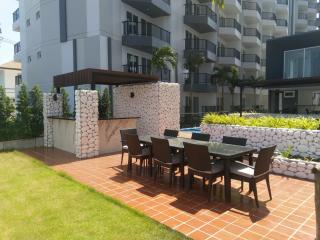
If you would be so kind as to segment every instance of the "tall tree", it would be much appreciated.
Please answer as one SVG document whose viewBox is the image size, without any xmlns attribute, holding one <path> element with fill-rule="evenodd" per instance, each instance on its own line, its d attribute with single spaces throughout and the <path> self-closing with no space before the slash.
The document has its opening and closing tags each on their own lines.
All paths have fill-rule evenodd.
<svg viewBox="0 0 320 240">
<path fill-rule="evenodd" d="M 217 83 L 221 88 L 221 101 L 220 106 L 221 104 L 221 109 L 218 109 L 223 111 L 224 109 L 224 87 L 228 79 L 229 77 L 230 79 L 231 69 L 229 66 L 225 66 L 223 67 L 216 67 L 214 68 L 213 79 L 214 77 L 217 81 Z"/>
<path fill-rule="evenodd" d="M 174 68 L 176 68 L 177 64 L 177 55 L 175 51 L 170 47 L 166 46 L 167 47 L 162 47 L 157 49 L 153 52 L 151 60 L 152 70 L 153 72 L 156 71 L 171 67 Z"/>
<path fill-rule="evenodd" d="M 61 90 L 63 104 L 62 106 L 63 112 L 63 116 L 66 117 L 70 117 L 71 114 L 70 113 L 69 97 L 69 96 L 67 92 L 63 87 Z"/>
<path fill-rule="evenodd" d="M 110 118 L 111 114 L 111 103 L 109 93 L 109 89 L 107 88 L 106 87 L 101 95 L 101 93 L 99 90 L 99 108 L 98 106 L 99 112 L 99 118 L 103 119 L 107 119 Z"/>
<path fill-rule="evenodd" d="M 25 85 L 23 84 L 18 94 L 18 100 L 16 109 L 17 111 L 17 122 L 21 132 L 23 132 L 23 135 L 26 136 L 30 135 L 31 130 L 30 129 L 30 124 L 31 118 L 29 105 L 29 101 L 27 89 Z"/>
<path fill-rule="evenodd" d="M 1 85 L 0 88 L 0 126 L 5 126 L 7 122 L 11 120 L 15 109 L 11 99 L 8 96 L 7 97 L 4 89 Z"/>
<path fill-rule="evenodd" d="M 230 75 L 227 79 L 228 87 L 229 85 L 229 90 L 231 94 L 232 102 L 231 106 L 231 110 L 234 111 L 234 97 L 235 89 L 238 85 L 239 81 L 239 72 L 237 68 L 233 66 L 230 69 Z"/>
<path fill-rule="evenodd" d="M 30 109 L 31 116 L 30 127 L 32 137 L 37 137 L 43 134 L 43 100 L 42 93 L 39 87 L 40 86 L 34 86 L 31 91 L 29 95 Z"/>
</svg>

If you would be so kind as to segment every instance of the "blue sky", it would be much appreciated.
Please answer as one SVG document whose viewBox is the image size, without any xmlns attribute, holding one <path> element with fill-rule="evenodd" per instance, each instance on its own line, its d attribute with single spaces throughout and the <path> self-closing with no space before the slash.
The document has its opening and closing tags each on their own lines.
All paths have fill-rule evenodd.
<svg viewBox="0 0 320 240">
<path fill-rule="evenodd" d="M 12 13 L 18 8 L 19 4 L 20 3 L 16 0 L 0 0 L 0 27 L 2 31 L 2 35 L 1 33 L 0 36 L 13 40 L 14 42 L 18 42 L 20 38 L 20 37 L 19 33 L 15 32 L 12 31 Z M 13 45 L 5 43 L 0 43 L 0 64 L 13 60 Z"/>
</svg>

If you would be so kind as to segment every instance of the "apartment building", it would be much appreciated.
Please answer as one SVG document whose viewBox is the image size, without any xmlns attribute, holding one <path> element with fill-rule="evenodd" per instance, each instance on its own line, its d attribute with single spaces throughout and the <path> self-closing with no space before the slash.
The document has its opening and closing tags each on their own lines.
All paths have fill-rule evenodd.
<svg viewBox="0 0 320 240">
<path fill-rule="evenodd" d="M 59 74 L 87 68 L 95 68 L 144 73 L 150 73 L 151 65 L 150 60 L 154 49 L 163 46 L 170 46 L 178 53 L 178 65 L 176 69 L 162 70 L 156 73 L 162 81 L 177 82 L 181 84 L 182 112 L 199 113 L 221 109 L 221 91 L 211 76 L 214 67 L 229 65 L 238 67 L 242 78 L 265 76 L 265 44 L 268 39 L 288 35 L 289 23 L 295 26 L 293 32 L 307 31 L 316 28 L 311 20 L 315 20 L 318 5 L 315 0 L 296 0 L 292 1 L 284 0 L 225 0 L 225 9 L 218 9 L 208 0 L 71 0 L 23 0 L 13 16 L 13 29 L 20 32 L 21 41 L 15 45 L 15 59 L 21 61 L 23 81 L 30 87 L 37 84 L 45 91 L 51 90 L 53 76 Z M 242 100 L 246 108 L 251 108 L 256 104 L 262 108 L 267 108 L 267 91 L 246 89 Z M 203 55 L 206 61 L 195 72 L 189 72 L 185 67 L 185 57 L 191 53 Z M 231 98 L 227 85 L 225 89 L 224 110 L 230 110 Z M 234 101 L 236 106 L 240 103 L 239 92 L 236 88 Z M 308 18 L 303 26 L 300 21 L 302 14 Z"/>
<path fill-rule="evenodd" d="M 0 85 L 4 88 L 6 95 L 12 99 L 13 100 L 15 100 L 15 86 L 21 83 L 22 79 L 21 78 L 21 64 L 18 62 L 11 61 L 0 65 Z"/>
</svg>

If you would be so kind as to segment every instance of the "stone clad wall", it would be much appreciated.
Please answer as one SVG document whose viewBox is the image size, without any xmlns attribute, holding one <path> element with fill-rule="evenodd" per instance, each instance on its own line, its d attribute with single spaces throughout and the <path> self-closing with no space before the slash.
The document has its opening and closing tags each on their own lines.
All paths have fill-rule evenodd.
<svg viewBox="0 0 320 240">
<path fill-rule="evenodd" d="M 277 149 L 280 151 L 286 151 L 291 146 L 293 151 L 292 154 L 294 155 L 298 155 L 306 157 L 320 158 L 320 131 L 316 130 L 285 129 L 281 128 L 250 127 L 240 126 L 212 124 L 204 124 L 200 127 L 202 132 L 211 134 L 211 139 L 217 141 L 221 141 L 224 135 L 225 136 L 243 137 L 248 139 L 247 145 L 259 148 L 268 146 L 273 145 L 277 145 Z"/>
<path fill-rule="evenodd" d="M 53 147 L 54 143 L 53 142 L 53 119 L 47 118 L 50 117 L 59 117 L 63 115 L 63 99 L 61 94 L 56 94 L 57 98 L 56 102 L 54 99 L 54 93 L 44 93 L 43 96 L 43 108 L 44 128 L 44 146 L 47 147 Z"/>
<path fill-rule="evenodd" d="M 98 116 L 99 116 L 98 109 L 98 92 L 90 90 L 77 90 L 75 93 L 76 119 L 75 150 L 77 158 L 90 158 L 99 155 L 99 139 Z"/>
<path fill-rule="evenodd" d="M 137 124 L 138 133 L 144 135 L 157 135 L 162 134 L 165 128 L 176 129 L 180 129 L 180 84 L 159 82 L 157 83 L 115 87 L 113 91 L 114 107 L 114 117 L 118 118 L 139 117 Z"/>
</svg>

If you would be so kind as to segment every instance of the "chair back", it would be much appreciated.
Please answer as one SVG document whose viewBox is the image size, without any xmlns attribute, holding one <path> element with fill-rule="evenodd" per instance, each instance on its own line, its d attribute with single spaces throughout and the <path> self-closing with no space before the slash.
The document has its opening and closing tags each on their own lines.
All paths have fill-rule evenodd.
<svg viewBox="0 0 320 240">
<path fill-rule="evenodd" d="M 255 166 L 254 175 L 257 176 L 262 174 L 267 173 L 270 171 L 270 166 L 274 152 L 276 148 L 276 146 L 270 146 L 272 147 L 263 148 L 260 150 Z"/>
<path fill-rule="evenodd" d="M 151 138 L 152 144 L 152 148 L 153 158 L 164 163 L 172 162 L 171 161 L 171 153 L 169 143 L 167 139 L 153 138 L 153 137 Z"/>
<path fill-rule="evenodd" d="M 209 156 L 208 146 L 202 145 L 193 144 L 185 142 L 184 143 L 184 153 L 186 157 L 188 160 L 188 166 L 194 169 L 201 171 L 210 171 L 212 167 L 211 163 L 210 154 Z"/>
<path fill-rule="evenodd" d="M 178 130 L 166 129 L 165 128 L 164 135 L 164 136 L 173 137 L 178 137 L 179 131 Z"/>
<path fill-rule="evenodd" d="M 120 134 L 122 146 L 127 145 L 127 142 L 126 135 L 129 134 L 137 135 L 137 129 L 121 129 L 120 132 Z"/>
<path fill-rule="evenodd" d="M 129 155 L 133 156 L 142 154 L 142 150 L 139 139 L 137 134 L 126 134 L 126 136 L 125 137 L 127 142 Z"/>
<path fill-rule="evenodd" d="M 246 146 L 247 140 L 246 138 L 231 137 L 229 136 L 223 136 L 223 138 L 222 143 L 229 144 L 233 145 Z"/>
<path fill-rule="evenodd" d="M 210 134 L 198 133 L 194 133 L 193 131 L 191 139 L 196 140 L 205 141 L 209 142 L 210 140 Z"/>
</svg>

